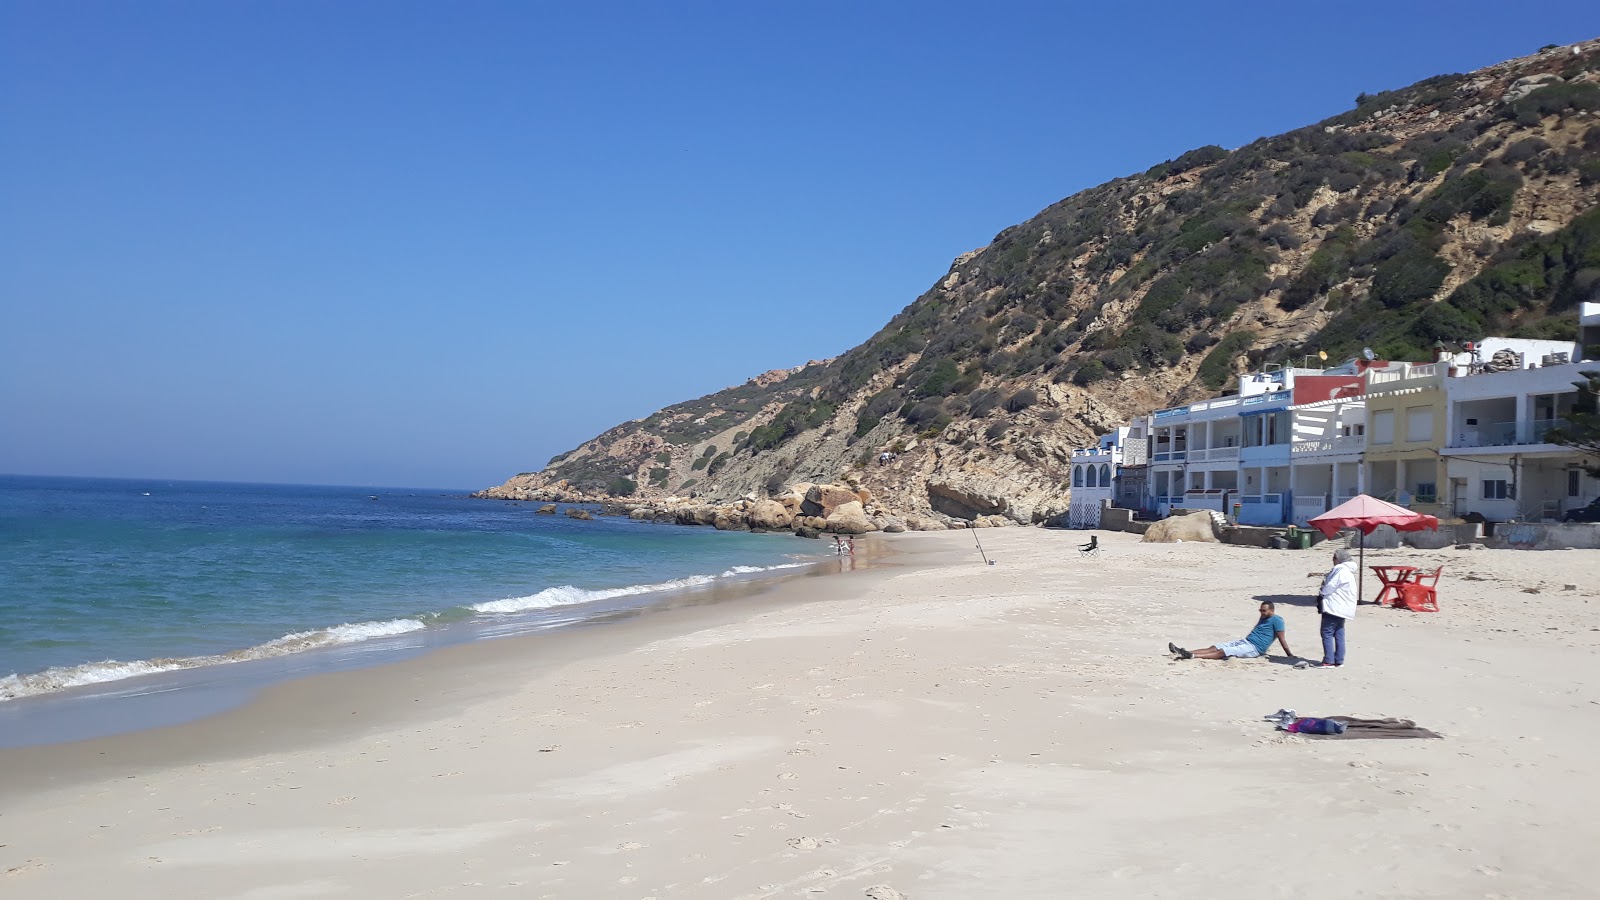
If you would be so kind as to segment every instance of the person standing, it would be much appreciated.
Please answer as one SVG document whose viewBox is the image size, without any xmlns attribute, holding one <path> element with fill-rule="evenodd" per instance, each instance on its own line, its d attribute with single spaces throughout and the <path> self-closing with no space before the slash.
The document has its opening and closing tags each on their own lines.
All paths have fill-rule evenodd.
<svg viewBox="0 0 1600 900">
<path fill-rule="evenodd" d="M 1348 549 L 1342 548 L 1333 553 L 1334 566 L 1324 577 L 1318 596 L 1318 608 L 1321 615 L 1320 631 L 1323 645 L 1323 657 L 1320 667 L 1336 667 L 1344 665 L 1346 650 L 1346 623 L 1355 616 L 1358 600 L 1357 571 Z"/>
</svg>

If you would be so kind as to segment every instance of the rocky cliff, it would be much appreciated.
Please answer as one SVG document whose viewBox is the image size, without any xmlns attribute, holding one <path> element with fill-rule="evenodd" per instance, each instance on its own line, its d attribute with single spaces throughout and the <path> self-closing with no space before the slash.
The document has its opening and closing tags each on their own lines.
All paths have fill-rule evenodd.
<svg viewBox="0 0 1600 900">
<path fill-rule="evenodd" d="M 750 511 L 768 495 L 797 507 L 814 484 L 837 483 L 871 497 L 862 501 L 865 521 L 1038 523 L 1066 510 L 1069 451 L 1135 414 L 1217 393 L 1245 366 L 1294 361 L 1320 350 L 1339 360 L 1369 346 L 1386 359 L 1427 359 L 1434 342 L 1457 343 L 1485 336 L 1572 337 L 1577 303 L 1600 294 L 1600 41 L 1554 48 L 1465 75 L 1438 76 L 1404 89 L 1360 95 L 1353 111 L 1230 151 L 1210 146 L 1064 199 L 957 259 L 936 283 L 864 343 L 838 358 L 767 372 L 741 385 L 618 426 L 483 495 L 537 500 L 631 499 L 654 511 L 685 505 Z"/>
</svg>

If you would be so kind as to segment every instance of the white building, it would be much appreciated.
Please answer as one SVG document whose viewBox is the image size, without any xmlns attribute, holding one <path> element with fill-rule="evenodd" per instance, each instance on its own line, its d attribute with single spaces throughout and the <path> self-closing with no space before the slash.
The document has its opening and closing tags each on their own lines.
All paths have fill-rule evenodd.
<svg viewBox="0 0 1600 900">
<path fill-rule="evenodd" d="M 1281 410 L 1289 404 L 1296 376 L 1322 375 L 1322 369 L 1290 369 L 1241 376 L 1237 395 L 1159 411 L 1146 418 L 1152 438 L 1148 483 L 1149 509 L 1162 518 L 1175 508 L 1204 509 L 1231 514 L 1233 505 L 1247 495 L 1255 496 L 1252 506 L 1266 506 L 1262 482 L 1247 486 L 1240 478 L 1252 475 L 1243 459 L 1252 426 L 1259 441 L 1262 425 L 1254 414 Z M 1281 505 L 1283 492 L 1287 491 L 1287 429 L 1282 438 L 1285 453 L 1280 472 L 1270 477 L 1266 472 L 1255 472 L 1257 478 L 1282 481 L 1277 502 Z M 1265 460 L 1257 460 L 1257 470 Z"/>
<path fill-rule="evenodd" d="M 1447 444 L 1439 453 L 1445 459 L 1449 488 L 1443 500 L 1448 514 L 1459 516 L 1476 513 L 1491 521 L 1560 519 L 1567 510 L 1583 506 L 1600 494 L 1600 482 L 1584 474 L 1583 455 L 1571 448 L 1546 442 L 1545 434 L 1572 411 L 1582 370 L 1594 369 L 1594 363 L 1570 363 L 1468 375 L 1446 379 Z"/>
<path fill-rule="evenodd" d="M 1365 401 L 1360 395 L 1296 405 L 1290 408 L 1292 439 L 1289 458 L 1292 522 L 1305 527 L 1309 519 L 1365 491 L 1361 463 L 1365 440 Z"/>
<path fill-rule="evenodd" d="M 1124 459 L 1124 449 L 1136 441 L 1142 452 L 1144 440 L 1141 428 L 1134 426 L 1122 426 L 1099 438 L 1097 446 L 1073 451 L 1071 459 L 1071 487 L 1069 497 L 1068 528 L 1099 528 L 1101 510 L 1114 500 L 1116 474 Z"/>
</svg>

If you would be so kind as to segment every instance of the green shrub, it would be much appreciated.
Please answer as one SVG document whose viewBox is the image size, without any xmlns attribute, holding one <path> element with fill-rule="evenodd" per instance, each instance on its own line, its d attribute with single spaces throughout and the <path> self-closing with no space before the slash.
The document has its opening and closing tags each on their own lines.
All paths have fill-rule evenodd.
<svg viewBox="0 0 1600 900">
<path fill-rule="evenodd" d="M 1396 255 L 1378 265 L 1373 278 L 1373 297 L 1387 307 L 1396 308 L 1433 297 L 1451 270 L 1451 266 L 1431 251 L 1419 245 L 1415 245 L 1406 251 Z"/>
<path fill-rule="evenodd" d="M 649 474 L 649 481 L 651 485 L 658 488 L 665 487 L 668 481 L 670 474 L 669 469 L 657 467 L 651 470 Z"/>
<path fill-rule="evenodd" d="M 662 451 L 655 454 L 654 458 L 660 465 L 669 466 L 672 461 L 671 453 L 666 451 Z"/>
<path fill-rule="evenodd" d="M 1036 392 L 1031 389 L 1023 389 L 1014 393 L 1006 400 L 1005 405 L 1006 410 L 1011 413 L 1018 413 L 1037 403 L 1038 398 Z"/>
<path fill-rule="evenodd" d="M 1198 369 L 1198 375 L 1205 386 L 1213 390 L 1220 390 L 1230 381 L 1234 373 L 1234 359 L 1246 350 L 1255 341 L 1256 333 L 1247 329 L 1230 334 L 1220 340 L 1216 346 L 1208 353 Z"/>
<path fill-rule="evenodd" d="M 705 457 L 700 457 L 695 460 L 692 465 L 692 471 L 699 471 L 705 469 L 709 463 L 709 459 Z"/>
<path fill-rule="evenodd" d="M 855 434 L 857 438 L 864 436 L 880 423 L 883 418 L 901 405 L 901 395 L 895 389 L 890 388 L 873 395 L 863 406 L 858 414 Z"/>
<path fill-rule="evenodd" d="M 932 397 L 944 397 L 950 390 L 951 386 L 960 376 L 960 371 L 955 361 L 947 357 L 934 360 L 913 391 L 913 396 L 921 398 Z"/>
<path fill-rule="evenodd" d="M 1109 377 L 1109 373 L 1103 363 L 1098 360 L 1090 360 L 1078 368 L 1072 375 L 1072 382 L 1077 385 L 1084 386 L 1097 382 Z"/>
<path fill-rule="evenodd" d="M 715 476 L 718 472 L 724 468 L 731 457 L 729 453 L 725 452 L 710 460 L 706 472 L 708 476 Z"/>
<path fill-rule="evenodd" d="M 718 452 L 718 448 L 714 445 L 708 445 L 701 454 L 703 458 L 710 458 L 716 456 Z"/>
<path fill-rule="evenodd" d="M 629 478 L 619 476 L 613 479 L 607 484 L 607 492 L 613 496 L 624 497 L 633 495 L 637 490 L 637 483 Z"/>
</svg>

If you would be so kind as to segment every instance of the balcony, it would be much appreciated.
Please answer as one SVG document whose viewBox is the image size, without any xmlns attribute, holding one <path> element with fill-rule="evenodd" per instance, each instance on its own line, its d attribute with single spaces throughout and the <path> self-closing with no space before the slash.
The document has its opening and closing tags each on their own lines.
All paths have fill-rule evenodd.
<svg viewBox="0 0 1600 900">
<path fill-rule="evenodd" d="M 1342 435 L 1336 437 L 1317 440 L 1301 441 L 1294 442 L 1291 447 L 1291 453 L 1296 456 L 1306 454 L 1357 453 L 1364 448 L 1364 437 L 1359 435 Z"/>
<path fill-rule="evenodd" d="M 1443 364 L 1435 363 L 1423 365 L 1402 364 L 1399 368 L 1386 370 L 1376 369 L 1368 372 L 1368 394 L 1389 392 L 1409 388 L 1438 387 L 1447 367 Z"/>
<path fill-rule="evenodd" d="M 1456 437 L 1449 445 L 1449 449 L 1465 449 L 1531 445 L 1545 443 L 1546 434 L 1552 429 L 1567 424 L 1563 419 L 1548 419 L 1535 421 L 1494 423 L 1467 427 L 1459 430 Z"/>
</svg>

